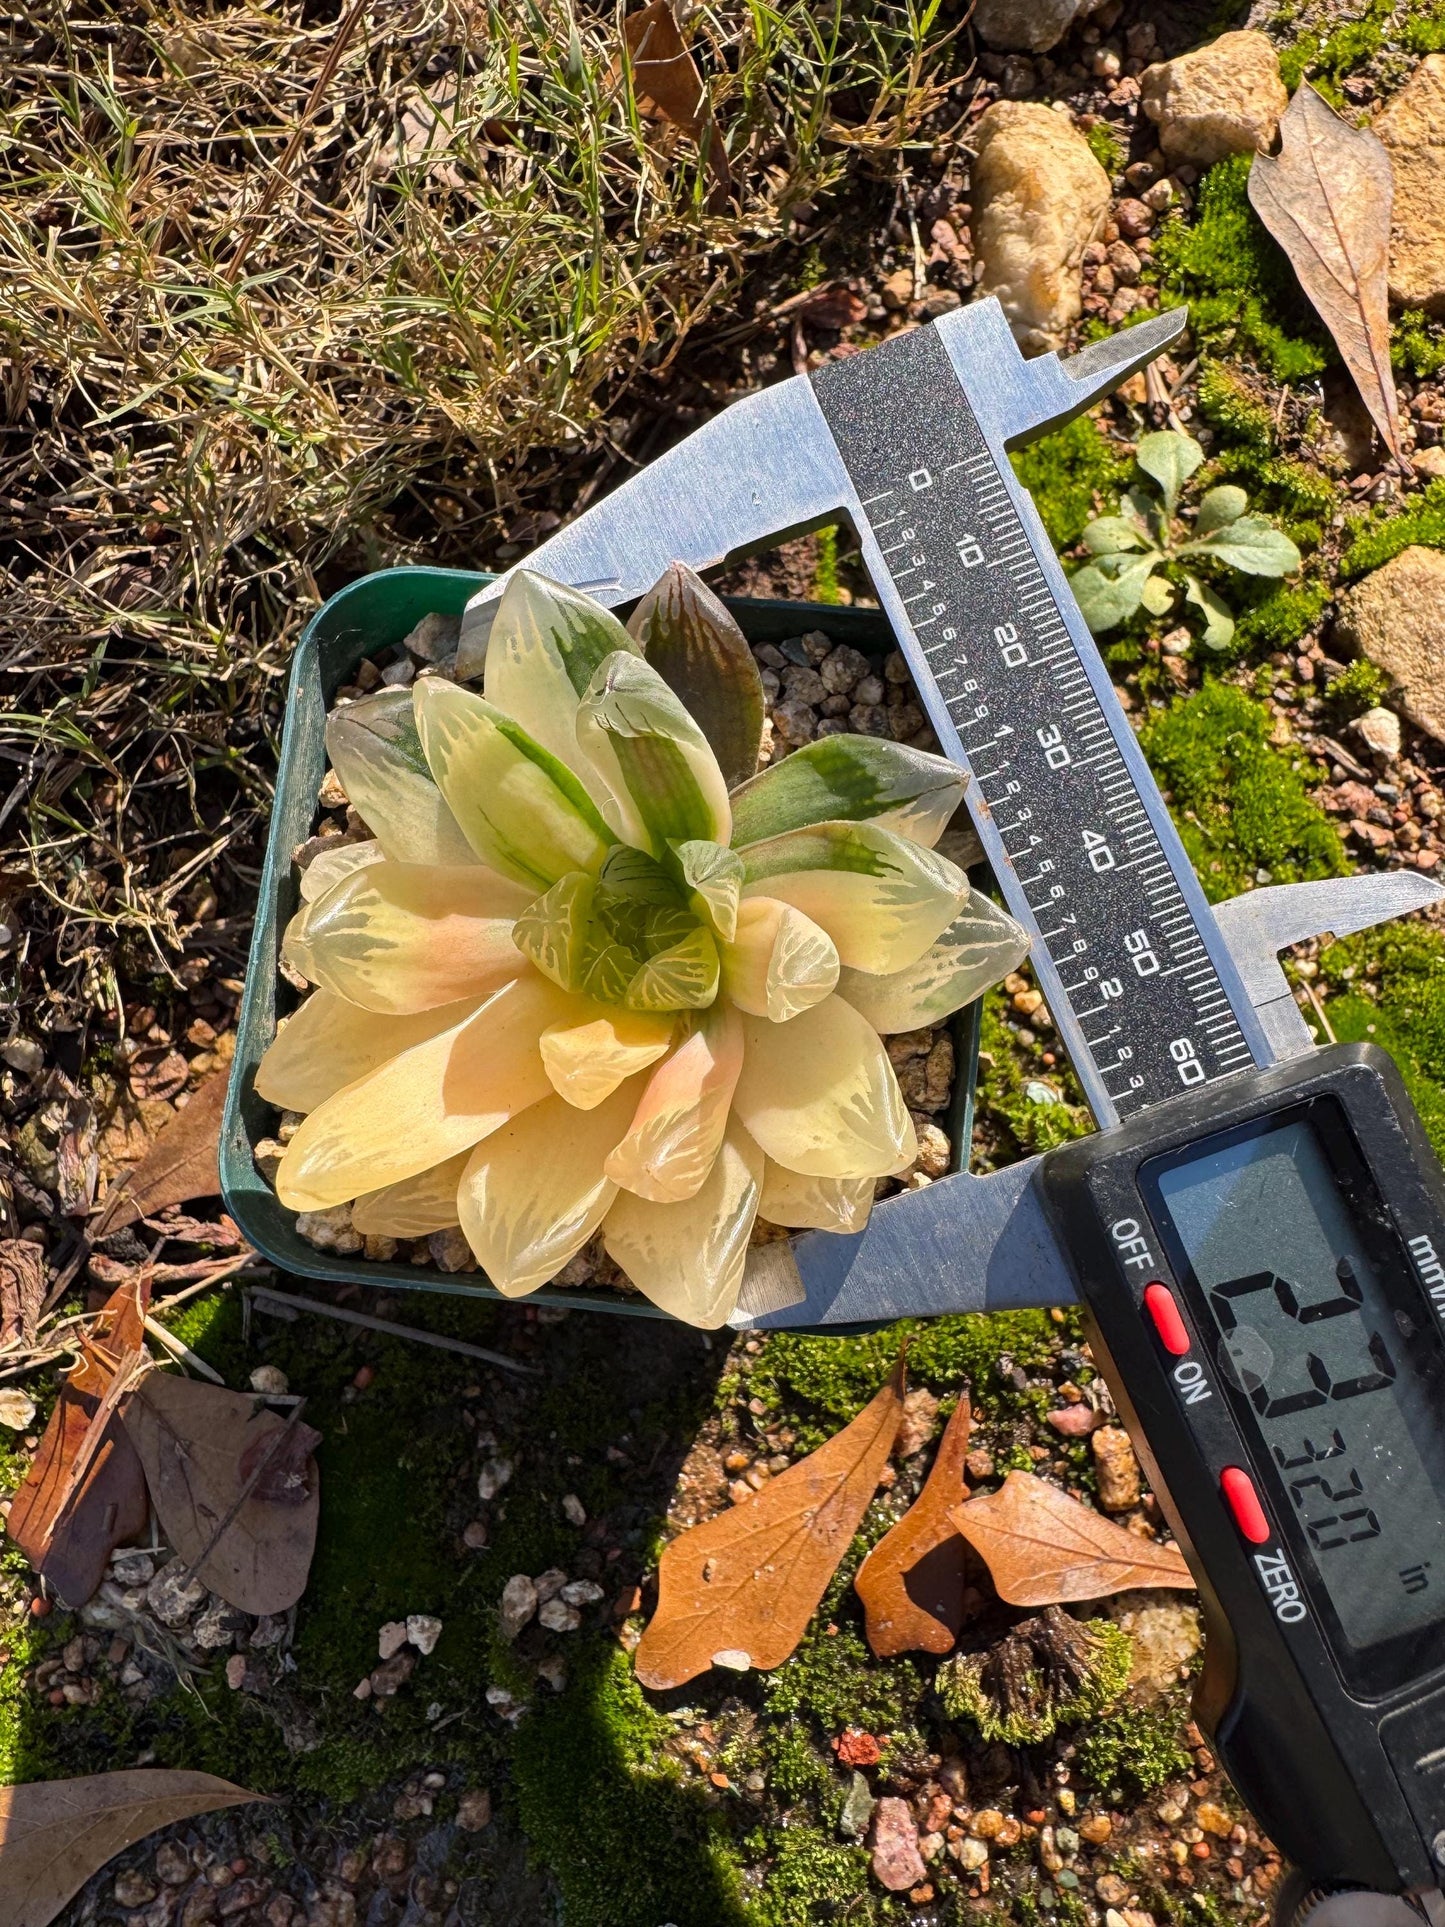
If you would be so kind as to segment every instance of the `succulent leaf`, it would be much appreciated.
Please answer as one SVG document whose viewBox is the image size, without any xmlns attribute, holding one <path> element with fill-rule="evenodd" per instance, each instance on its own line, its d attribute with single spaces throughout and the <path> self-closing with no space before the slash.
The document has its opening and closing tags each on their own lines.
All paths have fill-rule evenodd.
<svg viewBox="0 0 1445 1927">
<path fill-rule="evenodd" d="M 728 787 L 748 779 L 756 769 L 766 705 L 759 671 L 747 641 L 727 608 L 690 568 L 675 562 L 638 604 L 626 627 L 640 643 L 644 654 L 697 723 L 710 744 Z"/>
<path fill-rule="evenodd" d="M 913 841 L 932 847 L 957 809 L 967 781 L 966 773 L 944 758 L 884 739 L 838 734 L 799 748 L 737 789 L 732 795 L 733 845 L 738 849 L 795 830 L 826 822 L 875 820 Z"/>
<path fill-rule="evenodd" d="M 256 1095 L 279 1109 L 305 1113 L 402 1052 L 457 1025 L 481 1006 L 482 997 L 469 997 L 451 1005 L 399 1017 L 382 1017 L 319 988 L 285 1021 L 261 1059 L 255 1078 Z"/>
<path fill-rule="evenodd" d="M 386 859 L 380 843 L 374 839 L 356 842 L 339 839 L 334 847 L 320 851 L 300 873 L 299 891 L 303 904 L 315 901 L 356 870 Z M 468 848 L 466 862 L 473 861 Z"/>
<path fill-rule="evenodd" d="M 618 653 L 606 659 L 594 675 L 578 711 L 577 730 L 580 747 L 603 775 L 614 797 L 626 800 L 628 821 L 620 827 L 626 840 L 658 857 L 669 842 L 699 839 L 728 843 L 731 821 L 726 786 L 712 750 L 699 727 L 655 669 L 636 656 Z"/>
<path fill-rule="evenodd" d="M 735 1306 L 743 1278 L 751 1231 L 757 1215 L 764 1163 L 762 1153 L 743 1130 L 729 1130 L 702 1186 L 690 1199 L 671 1203 L 649 1202 L 625 1190 L 620 1191 L 603 1225 L 603 1240 L 608 1253 L 647 1297 L 670 1314 L 703 1329 L 723 1326 Z"/>
<path fill-rule="evenodd" d="M 418 732 L 429 766 L 477 856 L 504 874 L 543 891 L 569 870 L 598 871 L 614 839 L 575 775 L 508 717 L 476 694 L 434 676 L 416 684 L 414 695 Z"/>
<path fill-rule="evenodd" d="M 547 1281 L 579 1251 L 600 1225 L 617 1195 L 617 1185 L 603 1172 L 604 1159 L 627 1125 L 636 1094 L 628 1084 L 592 1110 L 578 1110 L 554 1095 L 520 1113 L 478 1145 L 466 1165 L 457 1195 L 462 1229 L 490 1281 L 507 1297 L 522 1297 Z"/>
<path fill-rule="evenodd" d="M 916 1154 L 916 1135 L 893 1069 L 878 1035 L 849 1003 L 835 995 L 781 1026 L 765 1028 L 767 1019 L 744 1017 L 744 1059 L 733 1103 L 738 1119 L 770 1159 L 804 1175 L 845 1179 L 882 1176 L 905 1168 Z"/>
<path fill-rule="evenodd" d="M 326 751 L 350 801 L 372 831 L 387 857 L 396 862 L 458 866 L 475 860 L 473 850 L 439 790 L 421 748 L 410 689 L 387 689 L 335 709 L 326 723 Z"/>
<path fill-rule="evenodd" d="M 725 1005 L 715 1005 L 665 1061 L 652 1070 L 629 1126 L 605 1162 L 608 1174 L 623 1188 L 645 1199 L 671 1202 L 694 1196 L 706 1179 L 723 1138 L 743 1056 L 742 1020 Z"/>
<path fill-rule="evenodd" d="M 758 896 L 741 905 L 735 940 L 721 948 L 722 986 L 727 997 L 742 1011 L 782 1024 L 830 995 L 839 980 L 838 952 L 830 936 L 802 912 L 777 899 Z"/>
<path fill-rule="evenodd" d="M 579 701 L 603 659 L 617 652 L 637 652 L 637 646 L 617 617 L 581 592 L 522 568 L 512 575 L 498 605 L 486 647 L 484 696 L 568 767 L 578 765 L 576 718 Z"/>
<path fill-rule="evenodd" d="M 676 1027 L 674 1017 L 613 1009 L 575 1023 L 550 1027 L 541 1034 L 540 1047 L 545 1070 L 556 1092 L 577 1109 L 590 1110 L 610 1096 L 625 1080 L 652 1065 L 668 1051 Z"/>
<path fill-rule="evenodd" d="M 813 1228 L 841 1234 L 855 1234 L 866 1227 L 874 1200 L 875 1178 L 846 1179 L 809 1177 L 789 1170 L 769 1159 L 765 1165 L 762 1192 L 758 1209 L 760 1217 L 773 1224 L 792 1229 Z"/>
<path fill-rule="evenodd" d="M 517 916 L 511 935 L 516 948 L 556 984 L 569 991 L 581 988 L 596 882 L 592 876 L 578 870 L 563 877 Z"/>
<path fill-rule="evenodd" d="M 838 992 L 882 1035 L 894 1034 L 938 1024 L 1018 966 L 1029 950 L 1029 936 L 1013 918 L 978 892 L 972 893 L 958 917 L 922 957 L 905 969 L 884 976 L 845 968 L 838 979 Z"/>
<path fill-rule="evenodd" d="M 708 923 L 719 938 L 729 942 L 735 935 L 744 872 L 742 860 L 736 852 L 720 844 L 704 841 L 689 841 L 669 846 L 689 903 L 696 916 Z"/>
<path fill-rule="evenodd" d="M 414 1176 L 470 1147 L 551 1090 L 537 1045 L 542 1030 L 574 1013 L 577 1001 L 530 971 L 500 989 L 458 1025 L 395 1055 L 327 1099 L 308 1115 L 287 1148 L 277 1174 L 276 1191 L 283 1205 L 302 1211 L 324 1209 Z"/>
<path fill-rule="evenodd" d="M 529 900 L 525 889 L 479 864 L 444 868 L 383 862 L 353 871 L 299 914 L 285 934 L 284 953 L 311 981 L 365 1009 L 396 1016 L 489 994 L 523 967 L 512 942 L 512 921 Z"/>
<path fill-rule="evenodd" d="M 460 1223 L 457 1196 L 461 1176 L 471 1153 L 464 1151 L 414 1176 L 357 1198 L 352 1210 L 352 1227 L 364 1236 L 384 1236 L 408 1239 L 422 1238 Z"/>
<path fill-rule="evenodd" d="M 831 936 L 843 965 L 879 973 L 897 971 L 916 961 L 955 918 L 970 892 L 966 876 L 943 856 L 875 824 L 830 822 L 790 832 L 750 846 L 744 852 L 746 901 L 759 896 L 782 899 L 802 911 Z"/>
<path fill-rule="evenodd" d="M 706 1008 L 716 999 L 720 970 L 717 944 L 708 929 L 695 924 L 687 935 L 649 957 L 628 985 L 625 1001 L 630 1009 L 657 1013 Z"/>
</svg>

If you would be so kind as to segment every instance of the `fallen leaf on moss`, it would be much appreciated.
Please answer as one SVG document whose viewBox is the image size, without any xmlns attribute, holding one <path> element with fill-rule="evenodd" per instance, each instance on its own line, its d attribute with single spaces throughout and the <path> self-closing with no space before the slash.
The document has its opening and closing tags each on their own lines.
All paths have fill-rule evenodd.
<svg viewBox="0 0 1445 1927">
<path fill-rule="evenodd" d="M 637 1676 L 643 1685 L 659 1690 L 675 1687 L 707 1670 L 722 1653 L 734 1667 L 743 1655 L 754 1669 L 771 1670 L 794 1651 L 873 1496 L 892 1449 L 902 1417 L 905 1376 L 901 1362 L 886 1385 L 851 1424 L 815 1452 L 768 1482 L 753 1498 L 681 1534 L 663 1552 L 658 1573 L 659 1605 L 635 1653 Z"/>
<path fill-rule="evenodd" d="M 144 1357 L 144 1320 L 150 1297 L 150 1275 L 144 1272 L 127 1281 L 109 1298 L 93 1331 L 82 1342 L 80 1363 L 63 1379 L 57 1403 L 30 1469 L 15 1495 L 7 1521 L 8 1532 L 37 1572 L 47 1579 L 67 1607 L 81 1607 L 100 1585 L 113 1548 L 142 1534 L 150 1514 L 141 1464 L 115 1410 L 115 1398 Z"/>
<path fill-rule="evenodd" d="M 912 1507 L 868 1555 L 854 1582 L 865 1609 L 867 1640 L 876 1657 L 887 1657 L 913 1650 L 944 1654 L 954 1646 L 962 1623 L 967 1545 L 950 1515 L 965 1492 L 964 1464 L 971 1427 L 970 1402 L 964 1395 L 950 1419 L 923 1490 Z"/>
<path fill-rule="evenodd" d="M 310 1426 L 281 1419 L 256 1397 L 157 1371 L 145 1379 L 126 1406 L 125 1426 L 140 1457 L 161 1527 L 171 1547 L 205 1585 L 232 1606 L 257 1616 L 286 1612 L 305 1591 L 315 1544 L 319 1514 L 319 1475 L 313 1455 L 321 1436 Z"/>
<path fill-rule="evenodd" d="M 1281 151 L 1276 157 L 1257 153 L 1249 169 L 1248 194 L 1256 213 L 1290 259 L 1304 291 L 1330 331 L 1386 446 L 1403 463 L 1396 391 L 1391 367 L 1388 304 L 1388 260 L 1394 176 L 1388 151 L 1375 133 L 1349 125 L 1307 82 L 1300 85 L 1280 123 Z"/>
<path fill-rule="evenodd" d="M 217 1071 L 206 1078 L 172 1120 L 164 1126 L 141 1161 L 112 1185 L 89 1235 L 95 1240 L 168 1206 L 219 1193 L 218 1146 L 228 1073 Z"/>
<path fill-rule="evenodd" d="M 986 1562 L 1000 1597 L 1012 1606 L 1033 1607 L 1097 1598 L 1120 1591 L 1151 1587 L 1193 1588 L 1194 1581 L 1179 1551 L 1129 1532 L 1047 1481 L 1027 1472 L 1013 1471 L 997 1493 L 976 1498 L 952 1509 L 952 1522 Z"/>
<path fill-rule="evenodd" d="M 205 1812 L 264 1798 L 204 1772 L 134 1769 L 73 1779 L 0 1788 L 0 1916 L 8 1927 L 46 1927 L 94 1874 L 137 1841 L 160 1828 Z"/>
</svg>

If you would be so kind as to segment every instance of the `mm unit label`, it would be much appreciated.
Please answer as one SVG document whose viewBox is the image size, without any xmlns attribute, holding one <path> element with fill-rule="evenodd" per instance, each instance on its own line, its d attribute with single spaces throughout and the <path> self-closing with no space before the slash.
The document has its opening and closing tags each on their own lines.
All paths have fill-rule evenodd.
<svg viewBox="0 0 1445 1927">
<path fill-rule="evenodd" d="M 864 352 L 818 371 L 813 390 L 862 504 L 864 553 L 895 618 L 905 618 L 900 640 L 945 748 L 971 772 L 969 803 L 1012 912 L 1038 936 L 1033 962 L 1060 1034 L 1101 1123 L 1249 1066 L 1255 1058 L 1178 878 L 1193 874 L 1166 812 L 1147 808 L 1120 740 L 1130 729 L 1116 703 L 1103 704 L 1066 622 L 1006 482 L 935 329 L 922 327 L 881 356 Z"/>
</svg>

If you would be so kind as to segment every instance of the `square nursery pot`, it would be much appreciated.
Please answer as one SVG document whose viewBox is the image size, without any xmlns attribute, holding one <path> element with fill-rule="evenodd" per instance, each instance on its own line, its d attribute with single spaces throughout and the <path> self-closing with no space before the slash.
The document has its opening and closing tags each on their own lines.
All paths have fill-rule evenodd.
<svg viewBox="0 0 1445 1927">
<path fill-rule="evenodd" d="M 249 1242 L 282 1270 L 301 1277 L 484 1298 L 501 1297 L 481 1273 L 448 1274 L 433 1266 L 374 1262 L 322 1253 L 296 1234 L 293 1213 L 282 1206 L 255 1166 L 252 1146 L 274 1132 L 275 1112 L 253 1091 L 256 1066 L 273 1037 L 277 1020 L 296 1000 L 276 971 L 282 934 L 299 901 L 299 887 L 291 852 L 310 835 L 325 767 L 324 726 L 331 700 L 362 658 L 395 648 L 429 611 L 456 615 L 490 576 L 415 565 L 368 574 L 331 597 L 306 626 L 293 659 L 275 797 L 220 1142 L 220 1175 L 226 1207 Z M 750 641 L 781 641 L 817 627 L 880 663 L 894 645 L 885 616 L 872 609 L 734 598 L 728 604 Z M 970 1144 L 978 1045 L 978 1003 L 953 1018 L 957 1071 L 949 1128 L 956 1165 Z M 634 1316 L 667 1317 L 645 1298 L 610 1291 L 546 1286 L 527 1300 Z"/>
</svg>

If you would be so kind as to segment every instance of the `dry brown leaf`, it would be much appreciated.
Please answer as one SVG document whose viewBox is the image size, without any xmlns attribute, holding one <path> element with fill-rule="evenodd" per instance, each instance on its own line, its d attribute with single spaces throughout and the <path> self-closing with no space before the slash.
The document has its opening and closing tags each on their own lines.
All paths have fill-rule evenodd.
<svg viewBox="0 0 1445 1927">
<path fill-rule="evenodd" d="M 0 1788 L 0 1917 L 7 1927 L 48 1927 L 78 1890 L 117 1855 L 158 1828 L 223 1807 L 260 1801 L 264 1798 L 204 1772 L 133 1769 L 81 1778 Z"/>
<path fill-rule="evenodd" d="M 1387 272 L 1394 176 L 1387 149 L 1372 131 L 1355 128 L 1334 112 L 1309 83 L 1301 83 L 1280 123 L 1281 151 L 1277 157 L 1256 154 L 1249 173 L 1248 194 L 1255 211 L 1288 256 L 1305 293 L 1326 324 L 1388 449 L 1402 463 L 1397 397 L 1390 362 Z"/>
<path fill-rule="evenodd" d="M 659 1605 L 635 1653 L 637 1677 L 643 1685 L 660 1690 L 678 1686 L 710 1668 L 722 1654 L 726 1665 L 771 1670 L 792 1654 L 875 1492 L 901 1423 L 905 1377 L 901 1362 L 888 1383 L 850 1425 L 815 1452 L 768 1482 L 753 1498 L 683 1533 L 665 1549 L 659 1566 Z"/>
<path fill-rule="evenodd" d="M 0 1240 L 0 1346 L 17 1340 L 28 1347 L 34 1340 L 45 1293 L 43 1249 L 26 1239 Z"/>
<path fill-rule="evenodd" d="M 970 1401 L 962 1397 L 945 1431 L 925 1485 L 914 1505 L 867 1556 L 854 1582 L 864 1606 L 868 1642 L 876 1657 L 887 1657 L 914 1650 L 943 1654 L 954 1646 L 962 1623 L 967 1547 L 950 1515 L 965 1492 L 964 1463 L 971 1427 Z"/>
<path fill-rule="evenodd" d="M 1193 1588 L 1194 1581 L 1179 1551 L 1131 1533 L 1047 1481 L 1027 1472 L 1013 1471 L 997 1493 L 972 1499 L 952 1510 L 953 1523 L 987 1563 L 1001 1599 L 1014 1606 L 1031 1607 L 1098 1598 L 1115 1592 L 1148 1587 Z"/>
<path fill-rule="evenodd" d="M 104 1576 L 112 1549 L 142 1534 L 149 1516 L 144 1474 L 129 1437 L 106 1399 L 117 1372 L 136 1359 L 144 1348 L 144 1318 L 149 1305 L 150 1279 L 144 1272 L 120 1287 L 107 1302 L 94 1332 L 82 1342 L 81 1362 L 62 1380 L 61 1392 L 34 1460 L 11 1505 L 6 1528 L 35 1570 L 48 1580 L 65 1605 L 77 1609 L 92 1596 Z"/>
<path fill-rule="evenodd" d="M 721 136 L 712 120 L 703 81 L 678 28 L 671 0 L 651 0 L 650 4 L 624 20 L 623 29 L 632 68 L 635 93 L 639 108 L 670 122 L 706 148 L 706 161 L 719 189 L 725 190 L 730 182 L 730 170 Z"/>
<path fill-rule="evenodd" d="M 319 1473 L 312 1455 L 321 1435 L 302 1423 L 288 1426 L 254 1396 L 156 1371 L 138 1386 L 125 1408 L 125 1426 L 140 1457 L 162 1530 L 172 1548 L 208 1587 L 237 1609 L 259 1616 L 287 1611 L 304 1593 L 314 1551 L 319 1513 Z M 269 1457 L 248 1497 L 236 1504 L 267 1452 Z"/>
<path fill-rule="evenodd" d="M 206 1077 L 185 1106 L 162 1130 L 140 1162 L 112 1185 L 89 1235 L 97 1239 L 171 1205 L 219 1194 L 218 1145 L 228 1074 L 219 1070 Z"/>
</svg>

